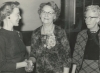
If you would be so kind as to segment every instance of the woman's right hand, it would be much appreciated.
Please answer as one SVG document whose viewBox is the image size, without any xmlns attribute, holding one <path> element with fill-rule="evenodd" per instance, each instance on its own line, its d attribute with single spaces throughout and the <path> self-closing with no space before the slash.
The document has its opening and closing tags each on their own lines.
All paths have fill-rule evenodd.
<svg viewBox="0 0 100 73">
<path fill-rule="evenodd" d="M 16 69 L 20 68 L 28 66 L 27 65 L 27 60 L 24 60 L 26 61 L 16 63 Z"/>
<path fill-rule="evenodd" d="M 76 64 L 73 64 L 72 73 L 75 73 L 76 69 Z"/>
</svg>

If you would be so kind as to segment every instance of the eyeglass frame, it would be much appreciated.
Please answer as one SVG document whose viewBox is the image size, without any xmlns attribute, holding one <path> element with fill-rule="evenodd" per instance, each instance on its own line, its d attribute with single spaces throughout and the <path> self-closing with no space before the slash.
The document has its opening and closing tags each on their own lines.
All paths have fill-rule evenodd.
<svg viewBox="0 0 100 73">
<path fill-rule="evenodd" d="M 84 17 L 84 19 L 87 19 L 90 18 L 88 19 L 97 18 L 99 17 L 94 17 L 90 16 L 88 17 Z"/>
<path fill-rule="evenodd" d="M 50 13 L 52 12 L 47 12 L 43 10 L 41 10 L 41 13 L 49 15 L 55 14 L 55 12 L 54 12 Z"/>
</svg>

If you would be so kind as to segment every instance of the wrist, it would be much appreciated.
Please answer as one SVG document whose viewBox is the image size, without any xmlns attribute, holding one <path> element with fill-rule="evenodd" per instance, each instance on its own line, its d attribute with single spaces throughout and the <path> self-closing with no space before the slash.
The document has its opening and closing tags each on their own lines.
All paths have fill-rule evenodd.
<svg viewBox="0 0 100 73">
<path fill-rule="evenodd" d="M 20 68 L 25 67 L 27 66 L 27 62 L 23 61 L 25 62 L 22 62 L 16 63 L 16 69 Z"/>
<path fill-rule="evenodd" d="M 34 57 L 30 57 L 29 60 L 30 60 L 34 63 L 32 64 L 36 63 L 36 59 Z"/>
<path fill-rule="evenodd" d="M 27 66 L 27 62 L 25 61 L 22 63 L 23 67 L 26 67 Z"/>
<path fill-rule="evenodd" d="M 69 68 L 68 67 L 64 67 L 64 69 L 63 73 L 69 73 Z"/>
</svg>

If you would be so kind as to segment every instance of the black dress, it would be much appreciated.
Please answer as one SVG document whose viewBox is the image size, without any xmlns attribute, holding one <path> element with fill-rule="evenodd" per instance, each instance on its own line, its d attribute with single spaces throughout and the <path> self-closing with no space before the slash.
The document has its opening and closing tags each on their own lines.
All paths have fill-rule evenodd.
<svg viewBox="0 0 100 73">
<path fill-rule="evenodd" d="M 9 31 L 4 29 L 0 29 L 0 73 L 25 73 L 25 69 L 23 68 L 16 69 L 16 64 L 17 62 L 21 62 L 25 60 L 27 57 L 27 53 L 26 48 L 22 41 L 21 34 L 19 32 L 15 31 Z"/>
</svg>

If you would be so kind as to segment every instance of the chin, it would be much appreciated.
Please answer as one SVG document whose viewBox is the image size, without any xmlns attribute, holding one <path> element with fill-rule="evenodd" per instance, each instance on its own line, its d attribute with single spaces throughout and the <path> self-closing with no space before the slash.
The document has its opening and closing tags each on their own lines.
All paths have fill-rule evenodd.
<svg viewBox="0 0 100 73">
<path fill-rule="evenodd" d="M 19 24 L 15 24 L 14 26 L 19 26 Z"/>
<path fill-rule="evenodd" d="M 48 22 L 44 22 L 44 24 L 48 24 Z"/>
<path fill-rule="evenodd" d="M 91 26 L 86 27 L 89 29 L 90 29 L 94 28 Z"/>
</svg>

